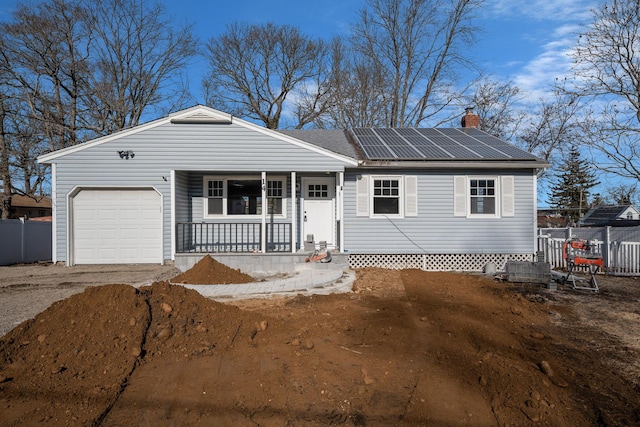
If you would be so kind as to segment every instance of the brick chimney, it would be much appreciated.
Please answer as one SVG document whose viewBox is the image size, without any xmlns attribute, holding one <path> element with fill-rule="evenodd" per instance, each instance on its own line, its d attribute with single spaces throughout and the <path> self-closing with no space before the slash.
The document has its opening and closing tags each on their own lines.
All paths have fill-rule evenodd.
<svg viewBox="0 0 640 427">
<path fill-rule="evenodd" d="M 461 122 L 461 126 L 464 128 L 479 128 L 480 122 L 479 117 L 477 114 L 473 113 L 473 109 L 471 108 L 466 108 L 465 111 L 465 115 L 462 117 Z"/>
</svg>

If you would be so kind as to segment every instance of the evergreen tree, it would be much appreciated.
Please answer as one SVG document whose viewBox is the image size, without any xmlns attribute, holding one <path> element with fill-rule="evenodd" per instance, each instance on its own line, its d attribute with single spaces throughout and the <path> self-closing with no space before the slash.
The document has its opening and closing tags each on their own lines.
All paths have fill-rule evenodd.
<svg viewBox="0 0 640 427">
<path fill-rule="evenodd" d="M 590 189 L 600 184 L 590 165 L 582 159 L 581 154 L 576 146 L 572 146 L 566 160 L 559 168 L 559 172 L 556 176 L 555 184 L 552 186 L 549 201 L 550 205 L 566 216 L 569 216 L 573 222 L 577 223 L 589 207 Z"/>
</svg>

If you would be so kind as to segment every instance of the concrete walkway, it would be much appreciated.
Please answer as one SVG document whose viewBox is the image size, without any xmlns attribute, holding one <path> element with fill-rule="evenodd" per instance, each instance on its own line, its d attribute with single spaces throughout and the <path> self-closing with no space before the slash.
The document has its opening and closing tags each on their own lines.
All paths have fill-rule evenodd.
<svg viewBox="0 0 640 427">
<path fill-rule="evenodd" d="M 319 269 L 307 268 L 294 271 L 285 275 L 279 275 L 267 277 L 263 280 L 244 284 L 223 284 L 209 285 L 177 284 L 196 291 L 206 297 L 214 299 L 237 299 L 258 298 L 303 294 L 325 294 L 350 292 L 355 278 L 355 272 L 351 270 L 333 269 Z"/>
</svg>

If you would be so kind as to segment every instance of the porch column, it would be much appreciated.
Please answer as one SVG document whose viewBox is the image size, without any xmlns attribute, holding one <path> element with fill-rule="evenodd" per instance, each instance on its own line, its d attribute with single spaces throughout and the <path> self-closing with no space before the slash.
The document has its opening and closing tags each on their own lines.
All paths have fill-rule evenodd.
<svg viewBox="0 0 640 427">
<path fill-rule="evenodd" d="M 291 221 L 292 225 L 291 236 L 291 249 L 292 253 L 296 253 L 297 241 L 297 205 L 296 182 L 296 172 L 291 172 L 291 209 Z"/>
<path fill-rule="evenodd" d="M 262 192 L 261 196 L 262 204 L 262 213 L 261 236 L 261 252 L 266 254 L 267 250 L 267 213 L 268 209 L 267 198 L 267 181 L 266 172 L 263 171 L 261 174 L 262 178 L 262 184 L 261 188 Z"/>
<path fill-rule="evenodd" d="M 343 195 L 344 181 L 344 172 L 338 172 L 338 179 L 336 191 L 337 199 L 337 218 L 339 221 L 339 227 L 337 231 L 338 233 L 339 246 L 337 246 L 340 252 L 343 252 L 344 242 L 344 220 L 343 216 L 344 208 L 344 199 Z"/>
<path fill-rule="evenodd" d="M 175 170 L 172 169 L 170 172 L 170 181 L 171 213 L 171 227 L 170 225 L 171 233 L 171 260 L 175 261 L 176 245 L 176 198 L 175 175 Z"/>
</svg>

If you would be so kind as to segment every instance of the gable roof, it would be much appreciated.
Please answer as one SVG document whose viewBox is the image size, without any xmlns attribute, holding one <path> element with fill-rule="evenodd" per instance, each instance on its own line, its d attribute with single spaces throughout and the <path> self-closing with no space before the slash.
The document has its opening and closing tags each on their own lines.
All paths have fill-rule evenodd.
<svg viewBox="0 0 640 427">
<path fill-rule="evenodd" d="M 52 206 L 51 198 L 47 196 L 28 196 L 16 194 L 11 195 L 11 204 L 12 208 L 38 208 L 42 209 L 51 208 Z"/>
<path fill-rule="evenodd" d="M 236 125 L 261 133 L 302 148 L 336 159 L 355 166 L 357 162 L 355 158 L 338 152 L 326 149 L 321 146 L 296 138 L 232 116 L 209 107 L 198 105 L 171 114 L 162 118 L 108 135 L 69 147 L 51 152 L 38 157 L 38 163 L 49 163 L 63 156 L 80 151 L 102 144 L 170 123 L 187 124 Z"/>
<path fill-rule="evenodd" d="M 550 166 L 547 162 L 531 154 L 488 133 L 475 128 L 357 128 L 350 130 L 278 130 L 280 132 L 314 144 L 329 150 L 359 159 L 359 165 L 371 167 L 406 167 L 413 168 L 436 167 L 471 167 L 488 168 L 492 167 L 511 168 L 544 168 Z"/>
<path fill-rule="evenodd" d="M 581 223 L 585 225 L 591 225 L 604 223 L 621 219 L 627 219 L 620 216 L 630 209 L 634 210 L 637 214 L 638 210 L 633 205 L 627 204 L 628 205 L 610 206 L 600 206 L 590 209 L 581 220 Z"/>
</svg>

